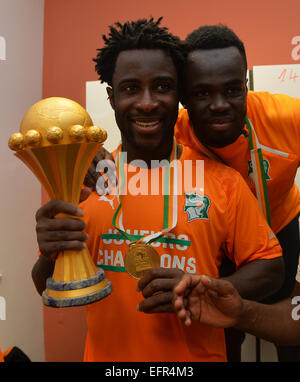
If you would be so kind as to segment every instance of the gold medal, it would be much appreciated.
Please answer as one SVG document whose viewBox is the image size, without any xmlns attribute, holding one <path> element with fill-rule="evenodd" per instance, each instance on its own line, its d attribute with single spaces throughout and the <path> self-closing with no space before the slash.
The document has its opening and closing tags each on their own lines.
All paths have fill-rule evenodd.
<svg viewBox="0 0 300 382">
<path fill-rule="evenodd" d="M 156 252 L 154 248 L 149 245 L 141 243 L 142 244 L 136 244 L 131 246 L 129 250 L 126 254 L 124 263 L 127 273 L 133 277 L 133 278 L 138 279 L 142 278 L 147 271 L 152 268 L 160 267 L 160 255 Z"/>
</svg>

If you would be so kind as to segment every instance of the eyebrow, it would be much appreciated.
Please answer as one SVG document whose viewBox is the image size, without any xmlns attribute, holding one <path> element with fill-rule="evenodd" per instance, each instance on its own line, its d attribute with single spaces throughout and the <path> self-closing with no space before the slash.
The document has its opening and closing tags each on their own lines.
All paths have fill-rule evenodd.
<svg viewBox="0 0 300 382">
<path fill-rule="evenodd" d="M 243 84 L 244 82 L 244 80 L 239 79 L 236 79 L 229 81 L 226 83 L 224 84 L 226 85 L 233 85 L 237 84 L 235 85 Z"/>
<path fill-rule="evenodd" d="M 173 81 L 173 82 L 177 81 L 177 77 L 176 79 L 171 76 L 167 76 L 168 75 L 164 76 L 160 76 L 153 78 L 152 82 L 159 81 Z M 134 83 L 140 82 L 140 80 L 136 78 L 124 78 L 119 82 L 119 86 L 120 85 L 124 83 L 131 82 L 136 82 Z"/>
<path fill-rule="evenodd" d="M 221 85 L 227 86 L 234 85 L 240 85 L 244 83 L 244 80 L 236 79 L 235 79 L 228 81 Z M 192 87 L 195 88 L 202 87 L 206 88 L 210 88 L 214 87 L 214 84 L 204 83 L 206 82 L 201 82 Z"/>
<path fill-rule="evenodd" d="M 169 76 L 165 75 L 167 76 L 161 76 L 157 77 L 154 79 L 155 81 L 158 80 L 163 80 L 172 81 L 177 80 L 177 75 L 176 78 L 172 77 L 173 76 Z"/>
<path fill-rule="evenodd" d="M 132 82 L 139 82 L 139 80 L 135 78 L 124 78 L 126 79 L 122 79 L 119 83 L 119 85 L 122 85 L 123 83 Z"/>
</svg>

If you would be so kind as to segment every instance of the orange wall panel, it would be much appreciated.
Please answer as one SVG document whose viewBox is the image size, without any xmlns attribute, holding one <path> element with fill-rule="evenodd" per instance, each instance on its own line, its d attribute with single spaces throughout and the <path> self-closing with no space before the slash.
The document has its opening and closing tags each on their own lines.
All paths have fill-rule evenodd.
<svg viewBox="0 0 300 382">
<path fill-rule="evenodd" d="M 164 17 L 163 23 L 168 26 L 172 32 L 183 38 L 191 31 L 201 25 L 223 22 L 233 29 L 245 43 L 250 67 L 254 65 L 281 64 L 295 63 L 291 57 L 292 46 L 291 41 L 294 36 L 300 35 L 299 18 L 300 4 L 298 0 L 275 1 L 271 0 L 253 0 L 248 3 L 235 0 L 220 1 L 212 0 L 208 2 L 196 0 L 187 0 L 182 2 L 171 0 L 154 0 L 150 1 L 138 0 L 117 0 L 113 1 L 91 0 L 45 0 L 44 62 L 43 96 L 62 96 L 71 98 L 85 105 L 85 80 L 97 80 L 92 59 L 96 54 L 96 49 L 103 45 L 101 36 L 108 31 L 108 26 L 116 21 L 122 22 L 126 20 L 152 16 L 156 18 L 160 16 Z"/>
</svg>

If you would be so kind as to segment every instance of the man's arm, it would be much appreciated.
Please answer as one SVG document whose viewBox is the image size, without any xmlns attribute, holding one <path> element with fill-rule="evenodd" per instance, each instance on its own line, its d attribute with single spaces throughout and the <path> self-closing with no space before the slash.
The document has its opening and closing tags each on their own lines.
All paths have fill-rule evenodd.
<svg viewBox="0 0 300 382">
<path fill-rule="evenodd" d="M 39 249 L 41 253 L 32 270 L 32 277 L 36 288 L 39 294 L 42 294 L 46 287 L 46 280 L 53 274 L 56 257 L 61 250 L 80 250 L 84 248 L 85 242 L 88 238 L 87 234 L 83 232 L 85 225 L 84 221 L 77 219 L 83 215 L 83 211 L 78 207 L 69 203 L 59 200 L 52 200 L 40 208 L 36 214 L 36 230 Z M 66 214 L 71 217 L 56 217 L 59 213 Z"/>
<path fill-rule="evenodd" d="M 281 301 L 272 305 L 267 305 L 252 301 L 242 299 L 232 284 L 226 280 L 217 279 L 204 275 L 195 275 L 185 274 L 174 288 L 173 306 L 177 315 L 186 325 L 190 325 L 193 320 L 209 325 L 217 327 L 234 327 L 245 332 L 255 335 L 255 336 L 280 345 L 295 345 L 300 344 L 300 311 L 290 298 Z M 296 296 L 300 296 L 300 283 L 296 282 L 295 292 Z"/>
<path fill-rule="evenodd" d="M 243 266 L 233 274 L 229 276 L 223 277 L 223 279 L 230 281 L 235 287 L 242 297 L 251 300 L 261 300 L 277 291 L 282 285 L 284 278 L 284 266 L 282 257 L 278 257 L 273 259 L 261 259 L 255 260 Z"/>
<path fill-rule="evenodd" d="M 282 250 L 278 241 L 268 225 L 260 209 L 258 202 L 241 176 L 239 176 L 229 197 L 228 204 L 228 233 L 224 250 L 232 262 L 236 263 L 237 271 L 233 274 L 226 277 L 235 287 L 243 298 L 251 299 L 259 301 L 272 294 L 280 288 L 284 279 L 284 263 L 282 257 Z"/>
<path fill-rule="evenodd" d="M 54 271 L 55 261 L 42 254 L 41 254 L 36 262 L 33 267 L 31 275 L 35 286 L 37 291 L 41 295 L 46 288 L 46 284 L 47 278 L 51 277 Z"/>
<path fill-rule="evenodd" d="M 288 298 L 272 305 L 267 305 L 245 300 L 243 312 L 240 317 L 236 325 L 237 329 L 242 330 L 273 343 L 289 346 L 300 344 L 300 310 L 297 306 L 300 302 L 300 283 L 296 282 L 294 293 L 296 293 L 295 297 L 299 297 L 298 299 Z"/>
</svg>

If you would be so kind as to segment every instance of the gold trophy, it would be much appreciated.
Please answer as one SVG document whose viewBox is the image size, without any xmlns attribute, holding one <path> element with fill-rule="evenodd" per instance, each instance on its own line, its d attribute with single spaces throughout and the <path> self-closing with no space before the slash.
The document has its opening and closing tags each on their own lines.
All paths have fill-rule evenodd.
<svg viewBox="0 0 300 382">
<path fill-rule="evenodd" d="M 52 97 L 41 100 L 28 109 L 22 120 L 20 127 L 20 132 L 13 134 L 10 138 L 8 144 L 11 149 L 15 151 L 15 155 L 27 165 L 42 184 L 51 199 L 63 200 L 76 205 L 79 203 L 80 194 L 85 176 L 91 162 L 107 137 L 106 131 L 94 125 L 87 111 L 77 103 L 69 99 L 57 97 Z M 93 261 L 87 248 L 79 251 L 66 250 L 59 253 L 56 259 L 54 271 L 52 277 L 47 279 L 47 286 L 43 294 L 43 301 L 45 305 L 57 307 L 66 307 L 89 304 L 102 299 L 111 293 L 112 287 L 103 270 L 98 270 Z"/>
</svg>

